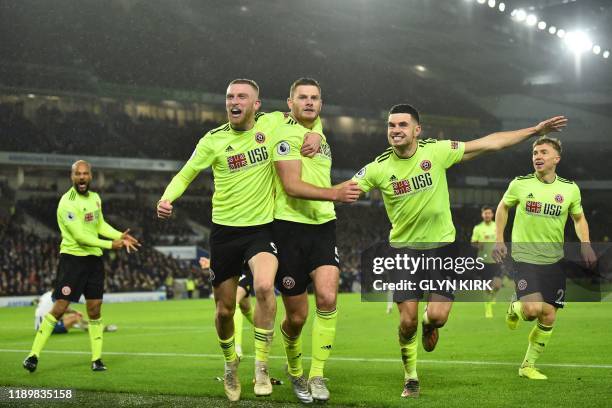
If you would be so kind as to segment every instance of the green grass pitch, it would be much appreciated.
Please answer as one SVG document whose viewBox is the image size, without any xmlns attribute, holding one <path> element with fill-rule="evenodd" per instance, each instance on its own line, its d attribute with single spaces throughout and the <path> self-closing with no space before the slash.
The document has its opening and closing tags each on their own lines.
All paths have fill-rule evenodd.
<svg viewBox="0 0 612 408">
<path fill-rule="evenodd" d="M 612 303 L 572 303 L 559 313 L 553 336 L 538 365 L 550 380 L 537 382 L 518 378 L 517 369 L 526 349 L 527 335 L 533 324 L 521 323 L 516 331 L 508 330 L 503 321 L 507 302 L 500 300 L 495 306 L 495 319 L 485 319 L 483 305 L 479 303 L 456 303 L 448 323 L 441 331 L 437 350 L 427 354 L 419 344 L 419 376 L 421 383 L 421 397 L 417 400 L 403 401 L 399 396 L 402 389 L 403 375 L 397 342 L 398 315 L 396 310 L 387 316 L 384 303 L 361 303 L 359 294 L 340 295 L 338 304 L 339 316 L 336 344 L 325 371 L 332 397 L 329 406 L 424 407 L 459 407 L 470 406 L 513 407 L 522 406 L 557 407 L 562 406 L 603 407 L 612 405 Z M 32 375 L 20 366 L 33 340 L 33 308 L 0 308 L 0 386 L 40 388 L 70 388 L 76 390 L 75 403 L 81 406 L 227 406 L 221 383 L 215 378 L 222 375 L 222 356 L 217 343 L 213 322 L 213 300 L 181 300 L 176 301 L 104 305 L 103 314 L 106 323 L 117 323 L 119 332 L 105 334 L 103 359 L 109 368 L 108 372 L 94 373 L 89 370 L 89 340 L 87 334 L 76 329 L 67 335 L 52 335 L 42 354 L 37 371 Z M 275 386 L 273 396 L 263 399 L 254 397 L 252 389 L 253 352 L 252 327 L 245 321 L 244 346 L 245 355 L 240 367 L 243 400 L 236 406 L 253 407 L 267 406 L 278 407 L 293 406 L 294 398 L 289 384 Z M 272 351 L 271 376 L 283 379 L 284 354 L 281 337 L 277 331 Z M 51 406 L 50 402 L 9 401 L 4 393 L 0 405 L 31 406 Z M 304 329 L 304 353 L 309 357 L 311 320 Z M 284 315 L 280 301 L 277 323 Z M 508 299 L 510 294 L 506 291 L 498 299 Z M 54 406 L 68 406 L 64 401 Z M 306 371 L 310 362 L 305 360 Z"/>
</svg>

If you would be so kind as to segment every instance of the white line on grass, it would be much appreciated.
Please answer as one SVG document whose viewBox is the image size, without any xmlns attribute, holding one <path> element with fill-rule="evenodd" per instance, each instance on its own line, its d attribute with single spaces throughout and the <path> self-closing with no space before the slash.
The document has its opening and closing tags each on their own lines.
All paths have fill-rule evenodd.
<svg viewBox="0 0 612 408">
<path fill-rule="evenodd" d="M 217 354 L 189 353 L 179 353 L 125 352 L 113 352 L 105 351 L 105 355 L 131 356 L 148 357 L 190 357 L 221 359 L 223 355 Z M 517 362 L 478 361 L 460 360 L 418 360 L 419 363 L 431 364 L 460 365 L 487 365 L 510 366 L 517 366 Z M 538 366 L 573 368 L 589 368 L 612 369 L 612 365 L 600 364 L 553 363 L 539 363 Z M 333 357 L 328 360 L 335 361 L 360 362 L 369 362 L 398 363 L 401 359 L 381 358 L 361 358 L 339 357 Z M 44 353 L 55 354 L 66 354 L 89 355 L 90 351 L 50 350 L 45 350 Z M 0 353 L 27 353 L 31 350 L 4 349 L 0 349 Z M 285 359 L 285 356 L 270 356 L 271 359 Z M 245 355 L 241 358 L 252 358 L 255 356 Z M 303 357 L 306 361 L 310 357 Z"/>
</svg>

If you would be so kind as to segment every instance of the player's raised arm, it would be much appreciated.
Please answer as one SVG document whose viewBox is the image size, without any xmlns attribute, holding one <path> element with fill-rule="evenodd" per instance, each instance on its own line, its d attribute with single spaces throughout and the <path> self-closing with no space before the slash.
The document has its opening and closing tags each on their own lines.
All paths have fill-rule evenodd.
<svg viewBox="0 0 612 408">
<path fill-rule="evenodd" d="M 172 202 L 181 197 L 183 193 L 200 172 L 212 164 L 214 157 L 210 148 L 210 131 L 199 142 L 192 155 L 179 172 L 173 178 L 166 188 L 161 198 L 157 204 L 157 214 L 159 218 L 167 218 L 171 216 L 173 207 Z"/>
<path fill-rule="evenodd" d="M 563 116 L 557 116 L 541 122 L 535 126 L 518 130 L 493 133 L 478 139 L 473 140 L 465 143 L 465 151 L 461 161 L 467 161 L 479 156 L 484 153 L 498 151 L 509 147 L 519 143 L 533 136 L 542 136 L 552 132 L 559 132 L 567 126 L 568 119 Z"/>
</svg>

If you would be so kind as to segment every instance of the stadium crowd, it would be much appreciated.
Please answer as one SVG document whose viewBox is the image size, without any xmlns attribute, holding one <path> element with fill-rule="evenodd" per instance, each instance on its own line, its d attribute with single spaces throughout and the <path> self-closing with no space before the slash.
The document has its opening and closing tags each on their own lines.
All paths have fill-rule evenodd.
<svg viewBox="0 0 612 408">
<path fill-rule="evenodd" d="M 14 217 L 0 217 L 0 296 L 17 295 L 35 295 L 43 293 L 51 287 L 55 278 L 59 252 L 59 239 L 55 237 L 40 237 L 23 229 L 19 210 Z M 160 289 L 168 276 L 177 278 L 200 273 L 188 263 L 182 263 L 153 249 L 150 245 L 144 245 L 138 253 L 129 255 L 122 251 L 109 251 L 105 253 L 106 285 L 108 292 L 146 291 Z"/>
<path fill-rule="evenodd" d="M 169 274 L 175 278 L 193 275 L 202 291 L 208 294 L 209 284 L 198 269 L 181 263 L 154 250 L 151 245 L 185 243 L 192 232 L 184 219 L 190 219 L 210 228 L 211 205 L 209 197 L 196 200 L 184 200 L 177 204 L 177 215 L 170 223 L 158 220 L 150 207 L 144 203 L 136 205 L 131 200 L 108 200 L 104 208 L 106 217 L 112 217 L 118 226 L 131 225 L 135 234 L 142 239 L 145 246 L 135 256 L 128 256 L 123 251 L 106 253 L 107 288 L 109 292 L 158 289 L 163 286 Z M 19 202 L 14 218 L 0 218 L 0 295 L 35 294 L 49 286 L 56 267 L 59 243 L 58 238 L 40 238 L 23 230 L 18 220 L 22 212 L 26 212 L 53 230 L 57 230 L 55 218 L 56 198 L 32 198 Z M 375 201 L 370 205 L 340 205 L 336 207 L 337 217 L 337 243 L 342 264 L 340 290 L 346 292 L 359 290 L 361 252 L 376 243 L 387 239 L 390 226 L 381 201 Z M 591 222 L 591 237 L 594 242 L 608 242 L 612 224 L 606 216 L 612 209 L 603 203 L 590 202 L 585 205 L 586 216 Z M 467 206 L 452 209 L 454 222 L 457 230 L 457 241 L 469 243 L 473 226 L 480 221 L 480 206 Z M 575 241 L 572 222 L 568 222 L 566 229 L 566 240 Z M 196 244 L 207 247 L 204 239 Z"/>
<path fill-rule="evenodd" d="M 89 155 L 111 154 L 115 156 L 156 158 L 182 160 L 190 155 L 199 137 L 206 131 L 220 125 L 212 122 L 186 122 L 182 127 L 175 121 L 142 117 L 135 120 L 122 113 L 91 114 L 85 111 L 67 112 L 42 105 L 31 120 L 23 115 L 23 105 L 0 103 L 0 150 Z M 190 187 L 188 193 L 193 199 L 180 201 L 171 223 L 158 220 L 153 208 L 144 197 L 148 194 L 160 194 L 159 186 L 132 179 L 115 179 L 96 191 L 103 193 L 131 194 L 135 199 L 114 199 L 105 201 L 105 214 L 118 226 L 134 226 L 133 231 L 146 245 L 134 258 L 120 252 L 106 253 L 107 283 L 108 291 L 152 290 L 163 286 L 168 276 L 181 277 L 193 274 L 204 292 L 208 285 L 196 270 L 154 250 L 153 245 L 193 244 L 195 233 L 186 221 L 190 219 L 206 227 L 211 227 L 211 181 Z M 58 198 L 35 197 L 17 202 L 17 216 L 0 219 L 0 295 L 35 294 L 50 286 L 57 262 L 59 241 L 55 238 L 41 238 L 22 229 L 16 219 L 25 211 L 53 231 L 57 230 L 55 210 Z M 381 202 L 373 200 L 372 205 L 337 206 L 337 232 L 339 252 L 342 262 L 340 291 L 358 291 L 361 251 L 388 236 L 389 224 Z M 449 176 L 449 186 L 457 186 L 465 176 L 494 176 L 501 180 L 532 172 L 528 145 L 505 153 L 504 167 L 492 156 L 484 157 L 476 163 L 469 162 L 458 166 Z M 385 137 L 355 133 L 351 139 L 336 137 L 332 131 L 325 131 L 334 151 L 334 168 L 355 170 L 370 161 L 387 146 Z M 612 161 L 606 159 L 610 151 L 603 149 L 599 151 L 580 152 L 569 150 L 564 154 L 575 166 L 561 166 L 561 174 L 569 179 L 588 180 L 602 174 L 612 174 Z M 608 216 L 612 208 L 605 201 L 583 193 L 583 205 L 591 225 L 592 241 L 609 241 L 609 232 L 612 226 Z M 458 241 L 469 242 L 473 226 L 480 221 L 479 205 L 452 209 Z M 57 192 L 57 185 L 28 180 L 19 188 L 26 191 Z M 12 199 L 12 191 L 3 181 L 0 185 L 0 197 Z M 566 228 L 568 240 L 576 240 L 570 222 Z M 428 128 L 424 137 L 445 135 Z M 202 240 L 197 243 L 207 248 L 207 240 Z M 151 135 L 155 135 L 156 143 L 150 143 Z"/>
<path fill-rule="evenodd" d="M 175 120 L 140 117 L 135 121 L 124 113 L 108 113 L 94 115 L 85 111 L 63 112 L 56 108 L 42 105 L 31 120 L 24 116 L 22 104 L 0 103 L 0 151 L 22 151 L 46 153 L 96 155 L 110 155 L 120 157 L 153 158 L 178 160 L 183 161 L 189 156 L 200 137 L 221 124 L 209 121 L 202 122 L 188 121 L 181 126 Z M 382 122 L 381 134 L 371 134 L 355 133 L 349 138 L 338 137 L 331 128 L 324 130 L 331 145 L 334 159 L 334 168 L 356 170 L 371 161 L 388 147 Z M 500 166 L 494 155 L 486 156 L 473 163 L 468 162 L 459 166 L 449 175 L 449 179 L 459 182 L 466 176 L 482 176 L 493 175 L 497 178 L 511 179 L 518 175 L 526 174 L 532 171 L 529 154 L 529 147 L 525 145 L 504 152 L 504 166 Z M 612 162 L 606 158 L 611 154 L 610 147 L 603 147 L 597 150 L 575 151 L 568 149 L 564 154 L 564 160 L 571 160 L 574 166 L 561 167 L 563 176 L 568 179 L 585 180 L 596 179 L 599 174 L 612 174 Z M 423 138 L 455 138 L 462 140 L 479 136 L 471 134 L 454 134 L 452 130 L 432 128 L 424 124 Z M 137 184 L 128 182 L 126 186 L 116 185 L 118 193 L 123 189 L 138 190 Z M 155 135 L 155 143 L 151 143 L 151 135 Z"/>
</svg>

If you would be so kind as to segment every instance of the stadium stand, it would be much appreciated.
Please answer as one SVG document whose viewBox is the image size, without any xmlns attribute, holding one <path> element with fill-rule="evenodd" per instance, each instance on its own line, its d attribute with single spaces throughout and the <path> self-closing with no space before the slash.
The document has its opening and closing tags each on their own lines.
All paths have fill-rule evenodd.
<svg viewBox="0 0 612 408">
<path fill-rule="evenodd" d="M 21 211 L 18 206 L 17 212 L 10 218 L 0 216 L 0 296 L 13 295 L 31 295 L 43 293 L 51 286 L 55 277 L 59 251 L 59 238 L 54 236 L 48 237 L 40 237 L 22 228 Z M 186 263 L 160 253 L 147 243 L 143 246 L 139 252 L 130 256 L 123 252 L 109 252 L 105 253 L 106 285 L 108 292 L 148 291 L 160 289 L 168 275 L 178 278 L 193 274 L 197 276 L 201 275 L 199 270 Z"/>
</svg>

